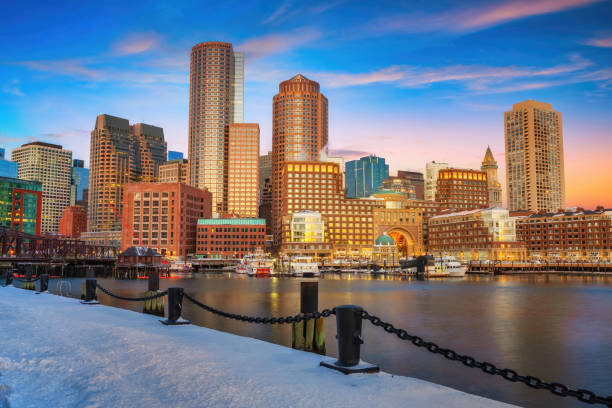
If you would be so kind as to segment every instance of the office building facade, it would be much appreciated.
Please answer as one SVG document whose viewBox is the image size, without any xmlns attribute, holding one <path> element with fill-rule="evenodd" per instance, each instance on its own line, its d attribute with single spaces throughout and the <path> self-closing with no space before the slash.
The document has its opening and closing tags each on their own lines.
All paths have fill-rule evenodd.
<svg viewBox="0 0 612 408">
<path fill-rule="evenodd" d="M 377 156 L 370 155 L 361 158 L 357 160 L 347 161 L 345 165 L 346 187 L 346 194 L 347 198 L 354 198 L 367 197 L 377 191 L 382 184 L 383 181 L 389 177 L 389 166 L 385 163 L 385 159 Z"/>
<path fill-rule="evenodd" d="M 441 169 L 445 169 L 450 167 L 448 163 L 438 162 L 433 161 L 426 163 L 424 199 L 430 201 L 436 201 L 436 196 L 438 174 Z"/>
<path fill-rule="evenodd" d="M 0 226 L 12 230 L 36 235 L 40 235 L 41 231 L 42 209 L 42 183 L 37 181 L 31 181 L 5 177 L 0 176 Z"/>
<path fill-rule="evenodd" d="M 189 167 L 187 159 L 176 159 L 159 166 L 159 182 L 164 183 L 174 183 L 179 182 L 188 184 L 189 180 Z"/>
<path fill-rule="evenodd" d="M 228 150 L 227 211 L 230 215 L 255 219 L 258 215 L 258 167 L 260 134 L 259 125 L 255 123 L 235 123 L 228 125 Z"/>
<path fill-rule="evenodd" d="M 424 200 L 424 193 L 425 189 L 424 184 L 424 177 L 423 173 L 414 171 L 406 171 L 398 170 L 397 177 L 406 181 L 414 187 L 415 199 Z"/>
<path fill-rule="evenodd" d="M 199 219 L 197 225 L 197 238 L 196 255 L 200 258 L 229 259 L 240 259 L 259 248 L 263 249 L 265 245 L 265 220 L 256 218 L 213 218 L 211 219 Z"/>
<path fill-rule="evenodd" d="M 167 161 L 179 160 L 184 158 L 184 154 L 181 152 L 176 151 L 172 151 L 168 150 L 167 157 Z"/>
<path fill-rule="evenodd" d="M 59 226 L 59 234 L 68 238 L 79 238 L 82 233 L 87 231 L 87 216 L 82 207 L 80 206 L 69 206 L 64 209 Z"/>
<path fill-rule="evenodd" d="M 513 109 L 504 113 L 505 126 L 506 172 L 506 182 L 508 197 L 508 208 L 512 211 L 527 210 L 537 212 L 541 211 L 554 212 L 565 207 L 565 186 L 562 117 L 561 113 L 554 110 L 551 104 L 528 100 L 513 105 Z"/>
<path fill-rule="evenodd" d="M 72 180 L 71 205 L 76 205 L 76 203 L 84 199 L 84 195 L 83 194 L 84 190 L 89 188 L 89 169 L 84 167 L 84 161 L 79 159 L 73 159 L 72 164 L 71 174 Z"/>
<path fill-rule="evenodd" d="M 31 142 L 13 150 L 12 155 L 13 160 L 18 163 L 18 178 L 25 180 L 38 181 L 42 183 L 42 210 L 41 233 L 57 233 L 59 229 L 59 224 L 64 208 L 70 205 L 71 191 L 71 178 L 72 152 L 64 149 L 59 145 L 41 142 Z"/>
<path fill-rule="evenodd" d="M 439 170 L 437 183 L 436 196 L 436 200 L 439 204 L 441 210 L 446 210 L 450 209 L 458 211 L 485 208 L 489 207 L 489 193 L 487 179 L 487 172 L 478 170 L 449 168 Z"/>
</svg>

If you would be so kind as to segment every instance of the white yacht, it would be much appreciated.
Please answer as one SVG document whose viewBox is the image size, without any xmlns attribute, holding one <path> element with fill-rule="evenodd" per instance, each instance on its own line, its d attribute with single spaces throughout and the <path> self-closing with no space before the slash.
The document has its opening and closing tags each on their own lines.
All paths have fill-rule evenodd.
<svg viewBox="0 0 612 408">
<path fill-rule="evenodd" d="M 252 253 L 245 255 L 238 267 L 236 271 L 239 273 L 246 273 L 251 276 L 269 276 L 274 274 L 274 259 L 265 254 L 262 249 L 258 248 Z M 240 267 L 241 272 L 237 271 Z"/>
<path fill-rule="evenodd" d="M 290 265 L 290 272 L 292 276 L 320 276 L 320 273 L 317 262 L 310 256 L 297 256 L 291 258 Z"/>
<path fill-rule="evenodd" d="M 435 260 L 435 268 L 434 272 L 429 274 L 429 276 L 436 277 L 464 277 L 467 271 L 467 266 L 457 261 L 455 257 L 449 256 L 444 256 Z"/>
</svg>

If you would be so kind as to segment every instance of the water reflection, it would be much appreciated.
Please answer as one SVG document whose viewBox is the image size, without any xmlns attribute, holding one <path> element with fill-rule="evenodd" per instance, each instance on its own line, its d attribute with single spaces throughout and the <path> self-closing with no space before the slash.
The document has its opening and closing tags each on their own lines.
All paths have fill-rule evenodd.
<svg viewBox="0 0 612 408">
<path fill-rule="evenodd" d="M 612 277 L 530 276 L 472 276 L 461 279 L 420 280 L 409 276 L 383 276 L 375 277 L 355 273 L 351 274 L 325 274 L 319 281 L 319 309 L 328 308 L 341 304 L 356 304 L 410 332 L 462 353 L 547 380 L 590 389 L 608 395 L 612 389 L 612 378 L 609 374 L 612 364 Z M 498 379 L 430 354 L 364 322 L 363 358 L 379 364 L 384 371 L 412 376 L 454 387 L 458 389 L 527 407 L 578 407 L 579 403 Z M 180 286 L 197 299 L 225 311 L 256 316 L 284 316 L 299 313 L 299 280 L 279 277 L 260 279 L 224 272 L 203 274 L 180 274 L 160 281 L 161 288 Z M 203 311 L 186 302 L 184 306 L 184 317 L 198 325 L 291 346 L 290 325 L 259 325 L 225 319 Z M 120 281 L 101 279 L 100 284 L 125 297 L 139 295 L 146 290 L 147 281 Z M 336 355 L 335 323 L 332 317 L 326 325 L 327 354 Z M 105 304 L 140 311 L 143 304 L 118 301 L 101 293 L 100 300 Z M 81 280 L 72 279 L 73 292 L 80 292 Z M 57 290 L 57 280 L 51 280 L 51 291 Z"/>
</svg>

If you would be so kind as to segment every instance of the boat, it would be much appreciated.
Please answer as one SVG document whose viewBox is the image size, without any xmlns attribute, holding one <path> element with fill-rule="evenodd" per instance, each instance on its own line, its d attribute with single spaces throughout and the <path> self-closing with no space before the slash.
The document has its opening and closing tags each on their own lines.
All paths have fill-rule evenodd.
<svg viewBox="0 0 612 408">
<path fill-rule="evenodd" d="M 244 263 L 241 259 L 241 261 L 235 268 L 235 272 L 239 274 L 248 274 L 250 269 L 251 269 L 248 264 Z"/>
<path fill-rule="evenodd" d="M 244 264 L 247 274 L 251 276 L 256 276 L 260 277 L 271 276 L 274 272 L 274 259 L 265 254 L 262 249 L 258 248 L 252 253 L 245 255 L 240 264 Z"/>
<path fill-rule="evenodd" d="M 320 276 L 320 273 L 317 262 L 310 256 L 296 256 L 291 258 L 290 263 L 289 269 L 292 276 L 313 276 L 317 277 Z"/>
<path fill-rule="evenodd" d="M 443 256 L 443 257 L 436 259 L 434 265 L 435 269 L 433 274 L 429 274 L 430 277 L 461 277 L 465 276 L 468 267 L 457 261 L 455 257 L 449 256 Z"/>
<path fill-rule="evenodd" d="M 416 258 L 412 257 L 408 258 L 402 259 L 399 259 L 400 268 L 400 273 L 409 274 L 416 274 L 417 272 L 417 266 L 418 262 L 417 262 Z"/>
</svg>

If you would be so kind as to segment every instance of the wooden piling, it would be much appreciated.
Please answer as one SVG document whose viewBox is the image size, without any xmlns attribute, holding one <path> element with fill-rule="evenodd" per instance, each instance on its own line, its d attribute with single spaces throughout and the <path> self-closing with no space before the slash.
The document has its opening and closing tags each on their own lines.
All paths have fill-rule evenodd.
<svg viewBox="0 0 612 408">
<path fill-rule="evenodd" d="M 305 322 L 303 321 L 292 324 L 292 347 L 296 349 L 314 352 L 321 354 L 325 354 L 325 342 L 324 317 L 316 319 L 310 319 Z M 318 282 L 300 282 L 300 313 L 315 313 L 318 309 Z"/>
<path fill-rule="evenodd" d="M 143 313 L 151 314 L 160 316 L 164 316 L 164 297 L 161 297 L 150 300 L 144 301 L 143 308 Z M 159 269 L 154 268 L 148 272 L 148 291 L 145 292 L 144 297 L 152 296 L 158 293 L 159 289 Z"/>
</svg>

